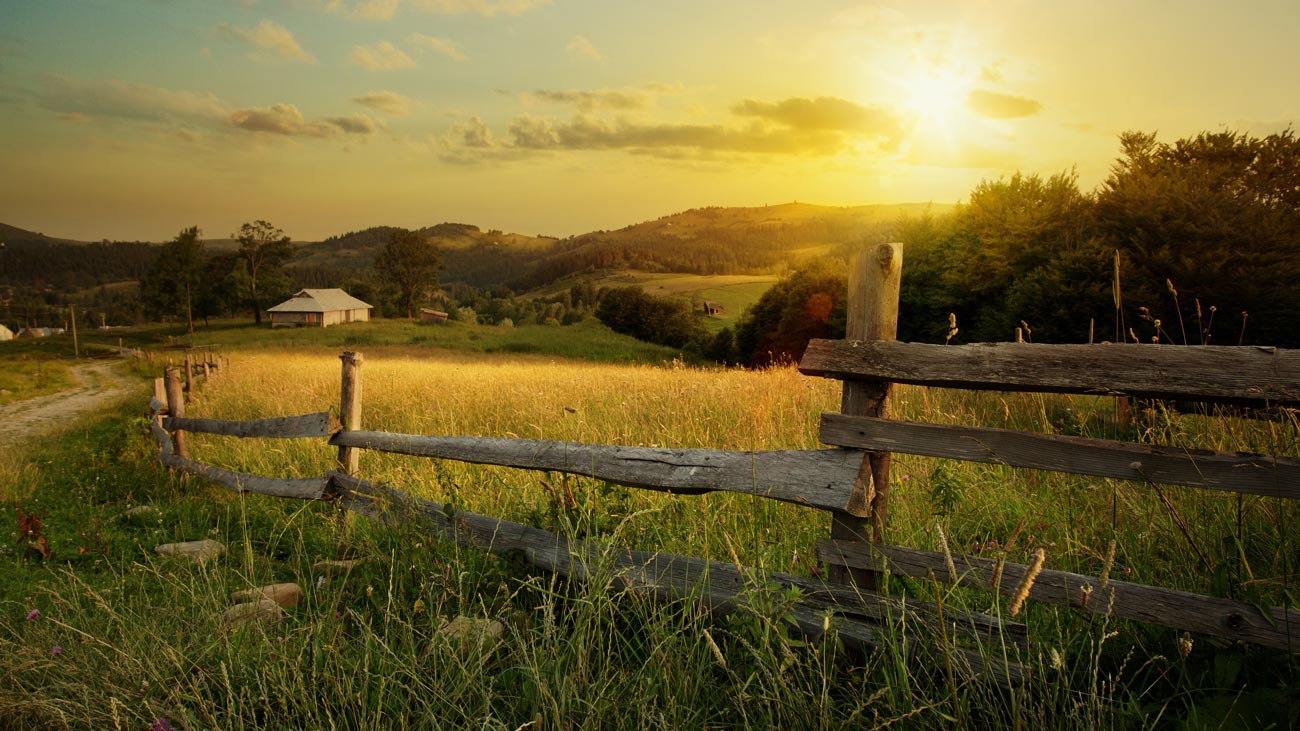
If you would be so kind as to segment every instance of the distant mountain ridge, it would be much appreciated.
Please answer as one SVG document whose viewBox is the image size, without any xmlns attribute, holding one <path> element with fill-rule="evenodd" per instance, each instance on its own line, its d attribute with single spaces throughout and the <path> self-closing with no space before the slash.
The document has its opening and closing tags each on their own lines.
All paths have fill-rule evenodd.
<svg viewBox="0 0 1300 731">
<path fill-rule="evenodd" d="M 509 286 L 517 291 L 535 289 L 579 273 L 617 269 L 694 274 L 768 274 L 798 265 L 801 260 L 828 254 L 842 254 L 867 241 L 888 236 L 899 217 L 948 212 L 952 205 L 924 203 L 835 207 L 796 202 L 762 207 L 709 207 L 692 209 L 608 231 L 594 231 L 562 239 L 485 230 L 471 224 L 446 222 L 417 229 L 436 241 L 444 264 L 443 283 L 460 282 L 483 288 Z M 377 226 L 333 236 L 319 242 L 301 242 L 289 267 L 315 286 L 333 285 L 371 270 L 374 259 L 396 227 Z M 74 246 L 91 247 L 82 253 L 88 258 L 113 247 L 52 237 L 0 223 L 0 241 L 20 243 L 22 249 Z M 212 239 L 207 242 L 210 251 L 230 251 L 236 246 L 230 239 Z"/>
</svg>

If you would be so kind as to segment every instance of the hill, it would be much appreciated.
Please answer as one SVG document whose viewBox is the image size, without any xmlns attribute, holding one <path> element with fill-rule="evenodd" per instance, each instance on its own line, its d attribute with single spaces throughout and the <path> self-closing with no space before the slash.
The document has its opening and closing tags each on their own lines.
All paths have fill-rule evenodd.
<svg viewBox="0 0 1300 731">
<path fill-rule="evenodd" d="M 950 210 L 950 205 L 913 204 L 830 207 L 796 202 L 773 206 L 693 209 L 611 231 L 596 231 L 561 239 L 482 230 L 471 224 L 445 223 L 418 229 L 435 240 L 443 255 L 443 283 L 460 282 L 482 288 L 508 286 L 517 291 L 531 291 L 581 273 L 633 270 L 652 273 L 772 275 L 814 256 L 847 252 L 864 241 L 887 238 L 899 216 Z M 377 252 L 383 247 L 393 227 L 380 226 L 329 238 L 318 244 L 302 244 L 291 266 L 330 278 L 331 273 L 350 274 L 369 269 Z"/>
</svg>

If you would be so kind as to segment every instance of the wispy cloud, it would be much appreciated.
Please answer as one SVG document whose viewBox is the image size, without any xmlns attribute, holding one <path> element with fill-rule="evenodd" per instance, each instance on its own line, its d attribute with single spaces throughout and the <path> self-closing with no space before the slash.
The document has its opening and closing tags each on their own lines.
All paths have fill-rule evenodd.
<svg viewBox="0 0 1300 731">
<path fill-rule="evenodd" d="M 381 41 L 373 46 L 354 46 L 349 53 L 348 57 L 351 62 L 373 72 L 398 70 L 417 66 L 416 62 L 408 55 L 387 41 Z"/>
<path fill-rule="evenodd" d="M 439 54 L 458 62 L 468 61 L 468 56 L 462 52 L 455 42 L 445 38 L 418 33 L 412 33 L 406 37 L 407 42 Z"/>
<path fill-rule="evenodd" d="M 411 99 L 395 92 L 389 91 L 375 91 L 352 99 L 357 103 L 370 108 L 375 109 L 391 116 L 400 117 L 408 115 L 412 104 Z"/>
<path fill-rule="evenodd" d="M 579 35 L 573 37 L 566 45 L 566 51 L 572 56 L 578 58 L 584 58 L 597 61 L 602 61 L 605 57 L 588 39 L 583 36 Z"/>
<path fill-rule="evenodd" d="M 793 97 L 776 102 L 769 102 L 747 99 L 733 106 L 732 110 L 736 115 L 760 118 L 799 130 L 839 131 L 865 135 L 888 141 L 895 146 L 903 137 L 903 126 L 898 114 L 882 107 L 866 106 L 837 97 L 800 98 Z"/>
<path fill-rule="evenodd" d="M 354 2 L 348 2 L 344 0 L 329 0 L 325 7 L 326 11 L 361 19 L 380 20 L 392 20 L 400 5 L 400 0 L 358 0 Z"/>
<path fill-rule="evenodd" d="M 645 151 L 690 149 L 701 151 L 770 154 L 795 154 L 828 155 L 843 149 L 844 136 L 831 132 L 808 132 L 784 128 L 768 128 L 759 126 L 731 127 L 720 125 L 700 125 L 665 123 L 640 123 L 624 119 L 609 121 L 580 115 L 559 124 L 546 119 L 525 115 L 515 119 L 508 129 L 515 147 L 538 150 L 605 150 L 628 149 Z"/>
<path fill-rule="evenodd" d="M 437 14 L 476 14 L 486 17 L 492 17 L 498 15 L 517 16 L 535 9 L 551 5 L 553 0 L 411 0 L 411 5 L 418 9 Z"/>
<path fill-rule="evenodd" d="M 198 122 L 214 122 L 222 119 L 229 113 L 226 105 L 214 94 L 171 89 L 119 80 L 81 80 L 50 73 L 43 75 L 35 95 L 38 103 L 48 110 L 66 115 L 79 115 L 92 118 L 113 118 L 129 120 L 163 122 L 171 121 Z"/>
<path fill-rule="evenodd" d="M 967 107 L 972 111 L 982 116 L 995 119 L 1005 119 L 1025 117 L 1034 115 L 1041 111 L 1043 105 L 1036 100 L 1018 96 L 999 93 L 981 89 L 977 89 L 970 92 L 966 101 Z"/>
<path fill-rule="evenodd" d="M 236 26 L 223 22 L 214 26 L 214 31 L 224 37 L 252 47 L 248 57 L 260 60 L 275 58 L 311 64 L 317 63 L 317 59 L 301 47 L 292 32 L 269 19 L 264 19 L 256 26 L 251 28 Z"/>
</svg>

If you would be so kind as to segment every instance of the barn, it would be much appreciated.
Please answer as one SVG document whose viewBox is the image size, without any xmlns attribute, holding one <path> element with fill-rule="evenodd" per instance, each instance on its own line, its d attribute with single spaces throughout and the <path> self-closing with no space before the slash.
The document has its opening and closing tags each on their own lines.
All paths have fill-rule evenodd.
<svg viewBox="0 0 1300 731">
<path fill-rule="evenodd" d="M 303 326 L 320 327 L 343 323 L 369 320 L 372 306 L 348 294 L 341 289 L 303 289 L 284 302 L 268 309 L 273 327 L 299 327 Z"/>
</svg>

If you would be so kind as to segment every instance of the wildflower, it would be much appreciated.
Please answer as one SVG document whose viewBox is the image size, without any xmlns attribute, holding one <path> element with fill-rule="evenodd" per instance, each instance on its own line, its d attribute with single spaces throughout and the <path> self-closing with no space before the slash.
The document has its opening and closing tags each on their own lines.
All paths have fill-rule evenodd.
<svg viewBox="0 0 1300 731">
<path fill-rule="evenodd" d="M 64 651 L 61 646 L 56 645 L 52 647 L 50 651 L 51 655 L 58 656 L 62 655 Z"/>
<path fill-rule="evenodd" d="M 154 719 L 150 724 L 149 731 L 174 731 L 174 728 L 166 717 L 161 716 Z"/>
<path fill-rule="evenodd" d="M 1184 632 L 1178 641 L 1178 645 L 1180 654 L 1184 659 L 1189 656 L 1193 648 L 1193 641 L 1189 632 Z"/>
<path fill-rule="evenodd" d="M 38 609 L 32 609 L 26 616 L 26 620 L 33 620 L 39 617 L 40 613 Z"/>
</svg>

